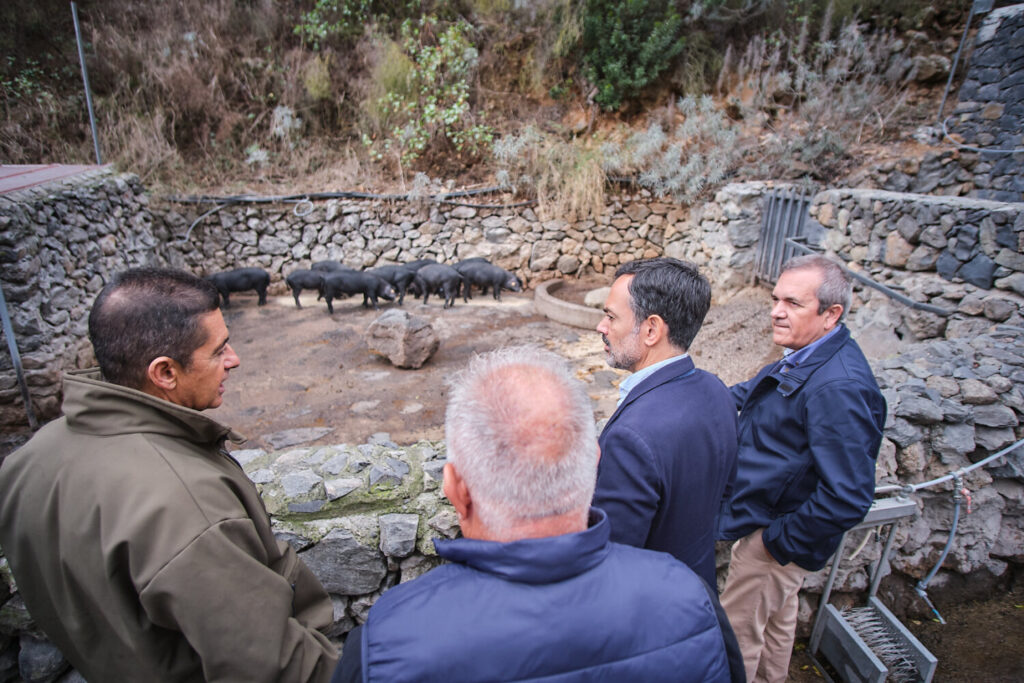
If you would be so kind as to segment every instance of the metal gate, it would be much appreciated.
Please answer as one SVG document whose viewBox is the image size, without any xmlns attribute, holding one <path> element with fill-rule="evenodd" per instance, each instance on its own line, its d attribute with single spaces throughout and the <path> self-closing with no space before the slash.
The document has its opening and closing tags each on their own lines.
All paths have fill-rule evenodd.
<svg viewBox="0 0 1024 683">
<path fill-rule="evenodd" d="M 762 225 L 755 261 L 755 275 L 758 281 L 773 283 L 778 279 L 782 265 L 793 255 L 801 252 L 786 242 L 788 238 L 799 242 L 803 237 L 809 207 L 813 195 L 807 188 L 771 189 L 765 196 Z"/>
</svg>

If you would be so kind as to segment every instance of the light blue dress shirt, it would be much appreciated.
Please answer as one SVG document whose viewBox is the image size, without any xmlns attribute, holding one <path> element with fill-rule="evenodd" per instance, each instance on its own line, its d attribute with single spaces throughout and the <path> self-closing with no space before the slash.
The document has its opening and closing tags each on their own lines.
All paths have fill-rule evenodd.
<svg viewBox="0 0 1024 683">
<path fill-rule="evenodd" d="M 645 379 L 659 369 L 677 361 L 688 357 L 688 352 L 683 354 L 666 359 L 652 365 L 646 367 L 632 374 L 620 383 L 619 388 L 619 398 L 616 406 L 621 405 L 628 395 L 630 391 Z"/>
</svg>

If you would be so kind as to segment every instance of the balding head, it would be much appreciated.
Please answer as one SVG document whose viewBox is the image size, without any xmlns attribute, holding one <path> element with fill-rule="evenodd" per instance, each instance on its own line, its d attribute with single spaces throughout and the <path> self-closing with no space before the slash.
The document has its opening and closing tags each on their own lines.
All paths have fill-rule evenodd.
<svg viewBox="0 0 1024 683">
<path fill-rule="evenodd" d="M 514 347 L 476 357 L 465 370 L 453 379 L 445 424 L 448 456 L 472 495 L 476 511 L 485 527 L 503 536 L 514 535 L 514 530 L 550 518 L 573 516 L 584 529 L 595 483 L 597 458 L 596 433 L 590 401 L 582 384 L 572 376 L 563 360 L 550 352 L 528 347 Z"/>
<path fill-rule="evenodd" d="M 161 356 L 168 356 L 188 369 L 193 352 L 205 342 L 205 333 L 200 321 L 203 315 L 219 309 L 219 294 L 212 284 L 184 271 L 165 268 L 141 267 L 117 273 L 98 295 L 88 319 L 89 335 L 103 376 L 110 382 L 137 389 L 145 387 L 147 369 L 151 361 Z"/>
</svg>

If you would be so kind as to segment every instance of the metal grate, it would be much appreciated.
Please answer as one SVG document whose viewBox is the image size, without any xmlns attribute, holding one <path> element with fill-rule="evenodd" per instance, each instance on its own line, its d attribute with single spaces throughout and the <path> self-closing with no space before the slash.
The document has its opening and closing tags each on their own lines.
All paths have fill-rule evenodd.
<svg viewBox="0 0 1024 683">
<path fill-rule="evenodd" d="M 798 252 L 791 244 L 787 244 L 787 239 L 793 239 L 797 241 L 804 236 L 804 230 L 810 203 L 813 195 L 806 189 L 773 189 L 766 194 L 761 231 L 755 261 L 755 275 L 759 281 L 774 283 L 778 278 L 782 265 L 792 256 Z"/>
</svg>

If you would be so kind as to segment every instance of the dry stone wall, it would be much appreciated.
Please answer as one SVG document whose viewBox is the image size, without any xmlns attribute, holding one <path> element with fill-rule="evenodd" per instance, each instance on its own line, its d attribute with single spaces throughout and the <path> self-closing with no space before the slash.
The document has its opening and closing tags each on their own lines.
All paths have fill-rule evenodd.
<svg viewBox="0 0 1024 683">
<path fill-rule="evenodd" d="M 930 304 L 951 313 L 947 316 L 903 306 L 874 289 L 861 289 L 862 304 L 853 306 L 850 327 L 863 336 L 871 347 L 870 357 L 884 357 L 907 343 L 943 337 L 956 338 L 984 333 L 997 324 L 1024 327 L 1024 204 L 995 202 L 965 198 L 893 193 L 875 190 L 830 190 L 816 195 L 809 213 L 823 228 L 818 241 L 825 250 L 843 258 L 850 267 L 920 303 Z"/>
<path fill-rule="evenodd" d="M 481 255 L 517 274 L 526 282 L 537 282 L 551 277 L 605 271 L 625 260 L 660 255 L 666 232 L 678 228 L 686 216 L 678 207 L 652 201 L 647 193 L 613 197 L 601 219 L 571 223 L 561 220 L 541 220 L 531 209 L 483 208 L 426 202 L 388 202 L 376 200 L 332 200 L 310 205 L 275 207 L 244 205 L 223 209 L 190 229 L 195 216 L 178 213 L 179 206 L 165 214 L 172 233 L 189 237 L 169 244 L 182 264 L 202 273 L 244 266 L 265 267 L 279 291 L 283 291 L 283 278 L 292 270 L 322 260 L 336 260 L 357 269 L 429 258 L 445 263 Z"/>
<path fill-rule="evenodd" d="M 127 267 L 162 262 L 163 221 L 153 219 L 148 199 L 137 176 L 98 172 L 69 181 L 0 196 L 0 278 L 36 415 L 44 419 L 57 415 L 60 405 L 60 377 L 65 370 L 91 364 L 92 351 L 87 339 L 87 315 L 93 300 L 112 273 Z M 12 362 L 5 345 L 0 357 L 0 426 L 26 424 L 26 415 Z"/>
<path fill-rule="evenodd" d="M 951 116 L 934 128 L 921 129 L 917 137 L 935 147 L 920 158 L 908 157 L 886 162 L 870 169 L 847 184 L 851 186 L 880 188 L 891 191 L 968 197 L 1007 202 L 1024 202 L 1024 3 L 997 9 L 984 16 L 977 31 L 966 73 L 958 94 L 958 103 Z"/>
</svg>

